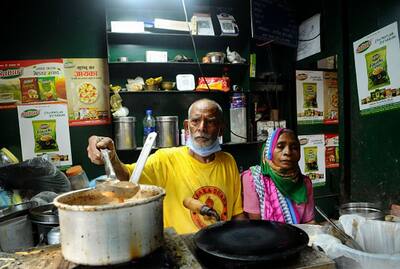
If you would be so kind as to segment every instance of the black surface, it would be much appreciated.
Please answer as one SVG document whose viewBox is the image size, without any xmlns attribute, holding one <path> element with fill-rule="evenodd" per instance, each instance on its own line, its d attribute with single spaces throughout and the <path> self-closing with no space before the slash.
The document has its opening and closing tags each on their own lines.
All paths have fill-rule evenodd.
<svg viewBox="0 0 400 269">
<path fill-rule="evenodd" d="M 252 0 L 251 3 L 252 31 L 252 38 L 269 41 L 271 40 L 284 45 L 295 47 L 297 46 L 298 31 L 298 27 L 296 20 L 294 8 L 291 5 L 291 1 L 267 0 Z"/>
<path fill-rule="evenodd" d="M 257 262 L 267 262 L 279 260 L 284 260 L 295 255 L 307 245 L 309 239 L 306 233 L 300 229 L 291 225 L 275 222 L 256 220 L 247 220 L 243 221 L 236 221 L 220 222 L 200 230 L 194 237 L 195 243 L 198 248 L 212 257 L 224 258 L 228 261 Z"/>
</svg>

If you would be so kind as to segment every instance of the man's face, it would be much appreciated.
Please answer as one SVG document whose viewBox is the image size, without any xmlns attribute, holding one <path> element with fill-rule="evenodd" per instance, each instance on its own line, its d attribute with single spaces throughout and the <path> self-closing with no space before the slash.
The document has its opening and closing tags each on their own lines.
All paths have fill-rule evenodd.
<svg viewBox="0 0 400 269">
<path fill-rule="evenodd" d="M 284 169 L 293 169 L 297 164 L 300 159 L 300 146 L 298 141 L 293 133 L 282 133 L 279 138 L 273 152 L 272 162 L 276 165 Z"/>
<path fill-rule="evenodd" d="M 220 133 L 222 125 L 218 117 L 218 112 L 217 108 L 211 105 L 206 102 L 200 102 L 193 107 L 191 111 L 190 117 L 188 123 L 188 128 L 193 142 L 196 147 L 208 147 L 212 145 L 218 137 Z"/>
</svg>

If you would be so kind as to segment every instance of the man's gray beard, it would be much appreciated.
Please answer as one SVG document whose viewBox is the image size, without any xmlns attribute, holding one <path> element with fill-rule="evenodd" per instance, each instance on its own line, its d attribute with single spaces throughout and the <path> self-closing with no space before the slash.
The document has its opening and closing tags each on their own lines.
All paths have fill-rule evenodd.
<svg viewBox="0 0 400 269">
<path fill-rule="evenodd" d="M 218 137 L 214 140 L 209 140 L 206 144 L 200 145 L 198 144 L 192 135 L 191 130 L 190 132 L 190 127 L 189 129 L 189 134 L 192 140 L 193 145 L 198 148 L 205 148 L 209 147 L 215 142 Z M 209 136 L 207 135 L 206 135 L 204 136 Z"/>
</svg>

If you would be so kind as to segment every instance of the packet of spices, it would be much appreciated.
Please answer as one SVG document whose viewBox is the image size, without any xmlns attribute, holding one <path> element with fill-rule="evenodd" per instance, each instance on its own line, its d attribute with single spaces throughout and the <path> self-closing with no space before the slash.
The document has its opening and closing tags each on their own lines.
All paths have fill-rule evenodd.
<svg viewBox="0 0 400 269">
<path fill-rule="evenodd" d="M 365 54 L 366 63 L 367 67 L 368 81 L 368 90 L 372 90 L 380 87 L 385 86 L 390 84 L 390 79 L 388 74 L 386 54 L 386 46 L 377 49 L 369 53 Z"/>
<path fill-rule="evenodd" d="M 58 145 L 56 141 L 56 120 L 39 120 L 35 121 L 32 121 L 34 136 L 35 141 L 35 145 L 34 152 L 37 153 L 57 151 L 59 150 Z"/>
<path fill-rule="evenodd" d="M 27 103 L 39 101 L 38 85 L 37 78 L 29 77 L 25 77 L 27 78 L 20 78 L 20 84 L 22 97 L 22 101 L 23 103 Z"/>
<path fill-rule="evenodd" d="M 305 167 L 305 172 L 309 172 L 318 171 L 318 160 L 317 162 L 318 148 L 315 146 L 311 146 L 313 147 L 304 147 L 304 151 Z"/>
<path fill-rule="evenodd" d="M 38 77 L 38 83 L 40 100 L 44 101 L 48 101 L 57 100 L 56 88 L 55 83 L 55 77 Z"/>
<path fill-rule="evenodd" d="M 315 83 L 303 83 L 303 97 L 304 99 L 303 108 L 316 108 L 318 107 L 317 102 L 317 84 Z"/>
</svg>

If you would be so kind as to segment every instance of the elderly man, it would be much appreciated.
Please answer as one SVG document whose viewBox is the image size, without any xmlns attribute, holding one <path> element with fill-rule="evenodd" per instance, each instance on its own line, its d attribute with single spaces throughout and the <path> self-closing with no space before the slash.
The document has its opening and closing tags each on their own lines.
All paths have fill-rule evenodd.
<svg viewBox="0 0 400 269">
<path fill-rule="evenodd" d="M 192 212 L 183 206 L 183 199 L 190 197 L 196 199 L 215 210 L 223 220 L 229 220 L 233 218 L 243 218 L 240 178 L 236 163 L 231 155 L 221 151 L 218 138 L 222 133 L 223 123 L 222 110 L 217 102 L 207 99 L 202 99 L 193 103 L 188 110 L 188 119 L 184 121 L 185 129 L 189 131 L 190 136 L 186 146 L 182 147 L 167 148 L 158 150 L 148 158 L 139 182 L 143 184 L 149 184 L 163 187 L 166 191 L 166 197 L 164 201 L 164 227 L 173 226 L 178 233 L 191 233 L 212 223 L 211 219 Z M 136 164 L 124 164 L 118 159 L 113 142 L 109 137 L 100 139 L 95 136 L 89 137 L 88 155 L 93 163 L 102 164 L 101 154 L 98 149 L 107 148 L 111 151 L 110 156 L 118 178 L 122 180 L 128 180 Z"/>
</svg>

